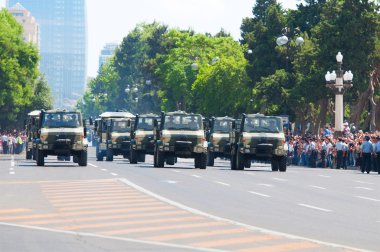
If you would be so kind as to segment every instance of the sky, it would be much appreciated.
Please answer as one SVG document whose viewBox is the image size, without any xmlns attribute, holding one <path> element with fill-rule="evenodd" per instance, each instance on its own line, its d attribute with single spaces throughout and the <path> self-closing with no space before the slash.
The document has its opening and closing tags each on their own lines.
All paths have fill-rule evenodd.
<svg viewBox="0 0 380 252">
<path fill-rule="evenodd" d="M 177 28 L 186 29 L 191 28 L 198 33 L 207 33 L 216 34 L 222 28 L 233 36 L 237 41 L 240 37 L 240 26 L 243 18 L 248 17 L 252 17 L 252 10 L 255 0 L 145 0 L 109 0 L 105 1 L 95 0 L 87 0 L 88 50 L 87 76 L 94 77 L 97 75 L 98 65 L 98 59 L 101 50 L 106 43 L 113 42 L 120 43 L 125 36 L 139 23 L 144 22 L 150 23 L 156 21 L 167 25 L 172 28 Z M 295 8 L 299 0 L 280 0 L 284 8 Z M 0 0 L 0 6 L 5 6 L 5 0 Z"/>
</svg>

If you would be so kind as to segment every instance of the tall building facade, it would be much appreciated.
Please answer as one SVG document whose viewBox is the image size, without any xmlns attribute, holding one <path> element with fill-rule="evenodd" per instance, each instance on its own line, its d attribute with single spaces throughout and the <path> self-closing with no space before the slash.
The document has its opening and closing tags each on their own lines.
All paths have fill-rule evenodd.
<svg viewBox="0 0 380 252">
<path fill-rule="evenodd" d="M 40 69 L 42 73 L 44 73 L 51 88 L 55 107 L 62 108 L 72 108 L 78 99 L 83 95 L 85 88 L 86 74 L 87 48 L 87 38 L 86 17 L 85 0 L 8 0 L 7 7 L 13 6 L 19 2 L 33 14 L 40 26 L 40 52 L 41 56 Z"/>
<path fill-rule="evenodd" d="M 9 8 L 9 12 L 14 16 L 18 23 L 19 23 L 23 26 L 24 34 L 23 34 L 25 42 L 30 42 L 39 47 L 39 26 L 36 21 L 36 20 L 29 11 L 25 8 L 19 3 L 18 3 L 13 6 Z"/>
<path fill-rule="evenodd" d="M 116 49 L 118 45 L 117 43 L 107 43 L 103 48 L 101 51 L 99 58 L 99 70 L 103 64 L 105 64 L 109 63 L 112 56 L 113 56 Z"/>
</svg>

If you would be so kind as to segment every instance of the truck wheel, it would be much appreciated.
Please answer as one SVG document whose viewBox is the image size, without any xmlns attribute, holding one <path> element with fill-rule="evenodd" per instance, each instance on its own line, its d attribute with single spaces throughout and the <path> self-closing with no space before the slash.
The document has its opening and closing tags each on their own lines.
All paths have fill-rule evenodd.
<svg viewBox="0 0 380 252">
<path fill-rule="evenodd" d="M 207 153 L 203 153 L 199 154 L 199 159 L 198 164 L 200 169 L 206 169 L 207 165 Z"/>
<path fill-rule="evenodd" d="M 244 155 L 238 151 L 236 157 L 237 155 L 236 162 L 236 169 L 239 170 L 244 170 L 244 164 L 245 160 L 244 159 Z"/>
<path fill-rule="evenodd" d="M 230 162 L 231 170 L 237 170 L 236 159 L 237 159 L 236 156 L 236 147 L 234 146 L 232 146 L 231 155 Z"/>
<path fill-rule="evenodd" d="M 250 168 L 251 166 L 251 159 L 245 158 L 244 163 L 244 167 L 246 168 Z"/>
<path fill-rule="evenodd" d="M 207 166 L 214 166 L 214 161 L 215 157 L 213 152 L 208 151 L 207 160 Z"/>
<path fill-rule="evenodd" d="M 36 148 L 33 148 L 32 151 L 32 159 L 35 160 L 36 160 L 37 155 Z"/>
<path fill-rule="evenodd" d="M 271 163 L 271 167 L 272 171 L 278 171 L 279 169 L 279 163 L 277 157 L 272 157 Z"/>
<path fill-rule="evenodd" d="M 81 166 L 87 166 L 87 158 L 88 160 L 87 155 L 88 157 L 87 152 L 88 151 L 81 151 L 80 155 L 79 153 L 78 161 L 78 165 Z"/>
<path fill-rule="evenodd" d="M 36 153 L 37 152 L 36 162 L 37 160 L 37 166 L 44 166 L 44 155 L 43 150 L 41 150 L 37 149 Z"/>
<path fill-rule="evenodd" d="M 107 149 L 106 160 L 107 161 L 113 161 L 113 150 L 111 149 Z"/>
<path fill-rule="evenodd" d="M 171 165 L 175 165 L 175 157 L 170 157 L 166 159 L 166 164 Z"/>
<path fill-rule="evenodd" d="M 139 154 L 138 152 L 137 158 L 138 162 L 145 162 L 145 154 L 140 152 Z"/>
<path fill-rule="evenodd" d="M 99 149 L 99 145 L 97 143 L 96 148 L 96 155 L 97 161 L 103 161 L 103 156 Z"/>
<path fill-rule="evenodd" d="M 137 154 L 138 154 L 136 150 L 131 149 L 130 152 L 130 163 L 133 164 L 137 164 L 138 160 L 137 162 Z"/>
<path fill-rule="evenodd" d="M 28 160 L 32 159 L 32 151 L 29 151 L 27 148 L 26 153 L 26 159 Z"/>
<path fill-rule="evenodd" d="M 165 156 L 164 152 L 162 152 L 158 150 L 157 151 L 157 167 L 163 168 L 165 164 Z"/>
<path fill-rule="evenodd" d="M 78 155 L 74 155 L 73 157 L 73 161 L 74 163 L 78 163 L 79 161 L 79 156 Z"/>
<path fill-rule="evenodd" d="M 286 156 L 281 156 L 283 157 L 278 157 L 279 169 L 280 172 L 286 172 L 287 166 L 287 162 L 286 164 L 287 159 Z"/>
</svg>

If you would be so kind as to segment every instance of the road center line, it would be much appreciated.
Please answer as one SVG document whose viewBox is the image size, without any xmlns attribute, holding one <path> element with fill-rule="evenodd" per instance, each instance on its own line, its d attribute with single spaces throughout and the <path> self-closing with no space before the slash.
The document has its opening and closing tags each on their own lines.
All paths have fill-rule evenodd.
<svg viewBox="0 0 380 252">
<path fill-rule="evenodd" d="M 14 175 L 16 173 L 14 172 L 9 172 L 10 175 Z"/>
<path fill-rule="evenodd" d="M 192 175 L 192 177 L 199 178 L 201 178 L 201 176 L 197 175 Z"/>
<path fill-rule="evenodd" d="M 260 196 L 270 198 L 271 196 L 264 194 L 252 191 L 248 191 L 249 193 Z"/>
<path fill-rule="evenodd" d="M 319 189 L 324 190 L 328 189 L 323 187 L 312 185 L 310 185 L 310 187 Z"/>
<path fill-rule="evenodd" d="M 93 164 L 89 163 L 87 164 L 93 167 L 97 168 L 99 167 Z"/>
<path fill-rule="evenodd" d="M 380 200 L 378 199 L 371 198 L 362 196 L 354 196 L 357 198 L 368 200 L 376 202 L 380 202 Z"/>
<path fill-rule="evenodd" d="M 104 169 L 100 169 L 103 171 L 107 171 L 109 170 L 102 168 Z"/>
<path fill-rule="evenodd" d="M 118 174 L 114 173 L 109 173 L 114 176 L 118 176 Z"/>
<path fill-rule="evenodd" d="M 364 184 L 373 185 L 373 183 L 361 181 L 353 181 L 357 183 Z"/>
<path fill-rule="evenodd" d="M 269 184 L 258 184 L 256 185 L 268 187 L 273 187 L 273 185 Z"/>
<path fill-rule="evenodd" d="M 277 178 L 272 178 L 275 180 L 284 182 L 289 181 L 287 179 Z"/>
<path fill-rule="evenodd" d="M 11 166 L 14 167 L 15 166 L 14 157 L 12 154 L 11 159 Z"/>
<path fill-rule="evenodd" d="M 370 191 L 374 191 L 373 190 L 372 188 L 364 187 L 355 187 L 355 189 L 361 189 Z"/>
<path fill-rule="evenodd" d="M 326 212 L 332 212 L 332 210 L 322 208 L 306 204 L 301 204 L 301 203 L 297 205 L 312 209 L 321 211 Z"/>
<path fill-rule="evenodd" d="M 213 181 L 216 183 L 226 186 L 230 186 L 231 185 L 223 182 L 217 181 Z"/>
<path fill-rule="evenodd" d="M 179 173 L 181 172 L 177 170 L 172 170 L 172 172 Z"/>
<path fill-rule="evenodd" d="M 331 178 L 331 176 L 323 175 L 318 175 L 318 176 L 326 178 Z"/>
</svg>

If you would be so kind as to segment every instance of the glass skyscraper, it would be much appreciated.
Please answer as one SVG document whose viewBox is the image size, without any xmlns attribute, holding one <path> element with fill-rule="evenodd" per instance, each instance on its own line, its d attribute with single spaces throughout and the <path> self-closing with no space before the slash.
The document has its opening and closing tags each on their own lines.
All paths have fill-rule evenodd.
<svg viewBox="0 0 380 252">
<path fill-rule="evenodd" d="M 14 5 L 18 2 L 22 4 L 26 9 L 30 11 L 37 21 L 40 26 L 40 53 L 41 57 L 40 68 L 41 72 L 44 73 L 49 84 L 54 98 L 54 104 L 56 108 L 72 108 L 76 102 L 84 93 L 86 78 L 87 42 L 86 15 L 85 0 L 8 0 L 7 6 L 8 8 Z"/>
</svg>

